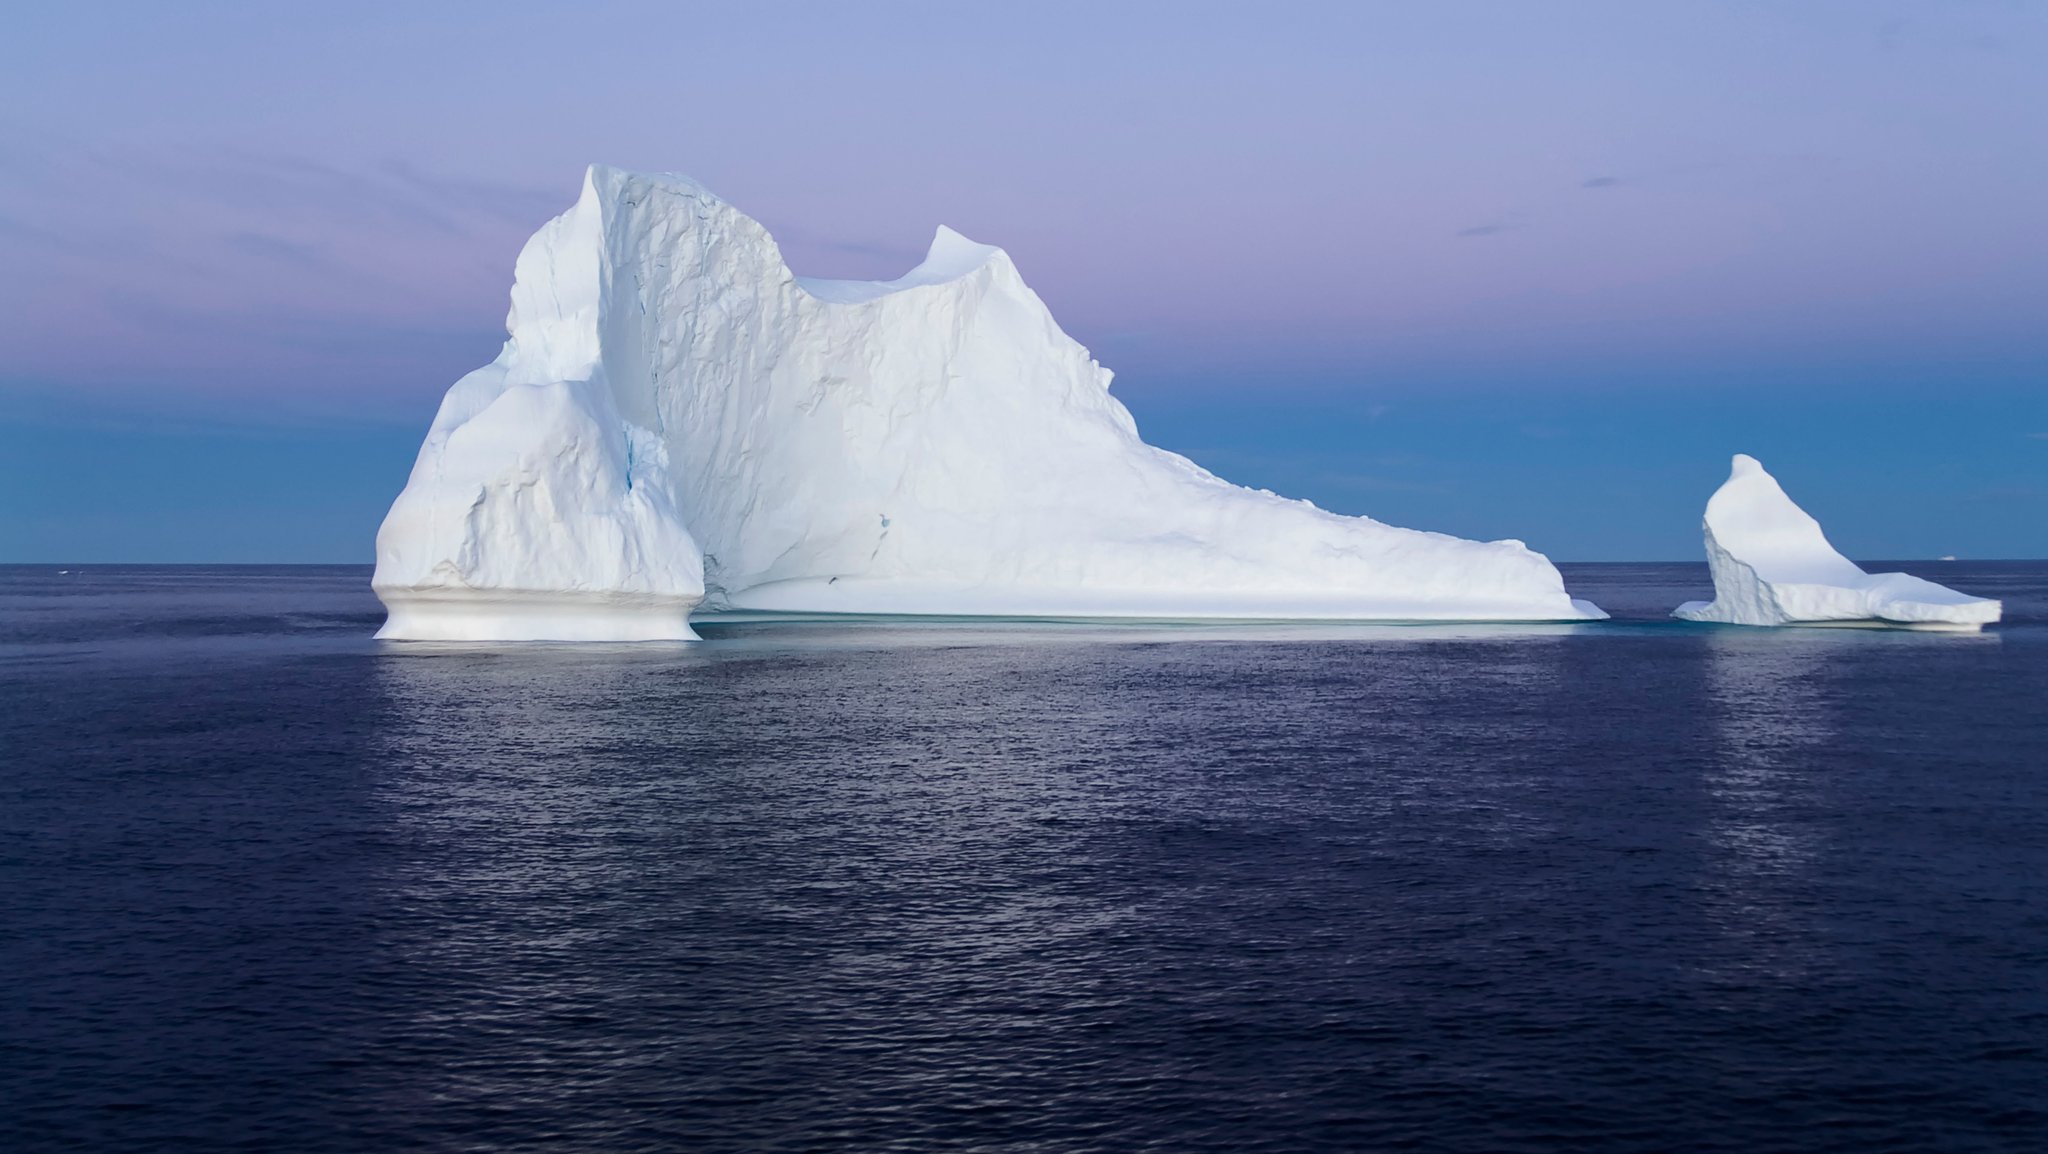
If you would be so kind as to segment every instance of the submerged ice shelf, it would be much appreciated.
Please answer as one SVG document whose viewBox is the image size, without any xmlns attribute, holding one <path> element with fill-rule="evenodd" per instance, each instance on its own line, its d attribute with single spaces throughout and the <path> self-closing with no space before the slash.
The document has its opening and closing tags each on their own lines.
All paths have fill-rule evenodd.
<svg viewBox="0 0 2048 1154">
<path fill-rule="evenodd" d="M 1705 544 L 1715 591 L 1714 602 L 1687 602 L 1673 614 L 1685 620 L 1752 625 L 1870 624 L 1930 628 L 1976 629 L 2000 619 L 2001 602 L 1971 596 L 1905 573 L 1869 574 L 1831 547 L 1816 520 L 1795 504 L 1755 457 L 1735 455 L 1730 477 L 1709 500 L 1704 519 Z"/>
<path fill-rule="evenodd" d="M 764 228 L 689 179 L 591 168 L 576 206 L 538 231 L 517 258 L 506 344 L 498 359 L 449 388 L 403 491 L 380 529 L 374 587 L 391 612 L 380 637 L 432 639 L 687 639 L 691 610 L 1086 617 L 1523 621 L 1599 619 L 1602 611 L 1568 596 L 1556 567 L 1518 541 L 1477 542 L 1396 527 L 1227 483 L 1181 456 L 1144 444 L 1103 368 L 1061 330 L 1003 251 L 941 227 L 923 263 L 894 282 L 828 281 L 794 276 Z"/>
</svg>

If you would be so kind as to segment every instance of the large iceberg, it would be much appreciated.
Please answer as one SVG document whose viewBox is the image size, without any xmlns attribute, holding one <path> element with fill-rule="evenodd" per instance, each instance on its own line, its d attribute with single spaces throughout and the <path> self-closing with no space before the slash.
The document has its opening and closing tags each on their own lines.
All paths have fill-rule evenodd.
<svg viewBox="0 0 2048 1154">
<path fill-rule="evenodd" d="M 1973 597 L 1905 573 L 1869 574 L 1831 547 L 1817 521 L 1794 503 L 1755 457 L 1735 455 L 1730 477 L 1708 501 L 1704 521 L 1705 544 L 1715 591 L 1714 602 L 1685 602 L 1673 615 L 1686 620 L 1752 625 L 1861 624 L 1974 630 L 2000 619 L 2000 601 Z"/>
<path fill-rule="evenodd" d="M 541 229 L 518 256 L 506 344 L 497 360 L 456 382 L 441 405 L 406 486 L 380 529 L 374 587 L 390 611 L 381 637 L 425 639 L 687 639 L 691 609 L 811 613 L 1364 620 L 1585 620 L 1605 615 L 1568 595 L 1554 565 L 1516 540 L 1482 543 L 1388 526 L 1226 483 L 1183 457 L 1144 444 L 1129 413 L 1109 392 L 1110 374 L 1062 331 L 1004 253 L 941 227 L 923 262 L 894 282 L 840 281 L 795 277 L 764 228 L 691 180 L 592 167 L 576 206 Z"/>
</svg>

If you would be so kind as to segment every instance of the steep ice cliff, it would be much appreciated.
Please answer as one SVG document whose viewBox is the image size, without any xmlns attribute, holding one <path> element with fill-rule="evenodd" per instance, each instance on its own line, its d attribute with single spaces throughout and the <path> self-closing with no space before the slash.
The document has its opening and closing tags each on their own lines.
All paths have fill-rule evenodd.
<svg viewBox="0 0 2048 1154">
<path fill-rule="evenodd" d="M 1182 457 L 1147 445 L 1089 353 L 1062 332 L 1003 251 L 941 228 L 922 264 L 894 282 L 827 281 L 793 276 L 766 230 L 692 181 L 591 168 L 576 206 L 538 232 L 518 258 L 505 351 L 449 390 L 408 483 L 379 534 L 375 587 L 392 611 L 382 637 L 575 638 L 688 637 L 687 612 L 732 609 L 843 613 L 1413 620 L 1575 620 L 1605 615 L 1568 597 L 1555 567 L 1517 541 L 1481 543 L 1395 527 L 1228 484 Z"/>
<path fill-rule="evenodd" d="M 1704 522 L 1705 543 L 1716 595 L 1713 603 L 1687 602 L 1673 614 L 1687 620 L 1753 625 L 1871 623 L 1973 629 L 2000 619 L 1999 601 L 1973 597 L 1905 573 L 1869 574 L 1832 548 L 1815 519 L 1795 504 L 1754 457 L 1735 455 L 1730 477 L 1708 502 Z"/>
</svg>

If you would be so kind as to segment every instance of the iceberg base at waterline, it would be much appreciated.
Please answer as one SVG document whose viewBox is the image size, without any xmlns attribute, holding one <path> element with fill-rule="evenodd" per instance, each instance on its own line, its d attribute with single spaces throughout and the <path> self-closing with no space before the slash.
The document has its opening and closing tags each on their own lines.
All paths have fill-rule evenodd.
<svg viewBox="0 0 2048 1154">
<path fill-rule="evenodd" d="M 623 427 L 608 392 L 588 379 L 513 385 L 503 357 L 451 387 L 408 482 L 380 528 L 373 588 L 388 610 L 379 638 L 448 641 L 588 640 L 593 641 L 690 640 L 689 613 L 703 598 L 701 557 L 666 492 L 664 451 L 658 441 Z"/>
<path fill-rule="evenodd" d="M 571 593 L 511 590 L 384 589 L 377 591 L 387 610 L 387 620 L 376 636 L 388 640 L 479 642 L 553 641 L 626 642 L 698 640 L 689 617 L 701 598 L 610 593 Z"/>
<path fill-rule="evenodd" d="M 1673 614 L 1683 620 L 1759 626 L 1821 626 L 1974 631 L 2001 619 L 2000 601 L 1975 597 L 1905 573 L 1869 574 L 1833 548 L 1815 519 L 1794 503 L 1756 458 L 1737 454 L 1729 478 L 1708 502 L 1704 522 L 1705 545 L 1716 598 L 1711 602 L 1685 602 Z"/>
<path fill-rule="evenodd" d="M 723 613 L 849 617 L 985 617 L 1032 620 L 1090 620 L 1198 622 L 1359 622 L 1385 624 L 1497 621 L 1531 623 L 1601 620 L 1607 615 L 1590 601 L 1570 599 L 1566 609 L 1554 617 L 1522 600 L 1497 603 L 1460 599 L 1399 601 L 1386 599 L 1363 606 L 1356 596 L 1265 593 L 1247 590 L 1225 595 L 1210 591 L 1099 588 L 1015 587 L 982 588 L 944 583 L 855 578 L 777 582 L 755 586 L 700 612 L 700 619 L 715 620 Z"/>
<path fill-rule="evenodd" d="M 1186 458 L 1147 444 L 1110 388 L 1111 375 L 1061 329 L 1003 251 L 940 228 L 923 263 L 892 282 L 798 278 L 764 228 L 691 180 L 592 167 L 576 204 L 529 239 L 516 264 L 504 351 L 450 388 L 379 537 L 374 587 L 391 611 L 385 638 L 613 640 L 688 636 L 683 609 L 826 614 L 1356 621 L 1586 621 L 1606 614 L 1568 595 L 1556 566 L 1518 541 L 1478 542 L 1387 525 L 1225 482 Z"/>
</svg>

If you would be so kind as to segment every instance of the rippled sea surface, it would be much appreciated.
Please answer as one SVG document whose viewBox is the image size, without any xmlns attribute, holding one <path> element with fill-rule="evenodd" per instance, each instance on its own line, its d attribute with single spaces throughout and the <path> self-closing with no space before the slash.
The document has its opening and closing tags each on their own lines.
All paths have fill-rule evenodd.
<svg viewBox="0 0 2048 1154">
<path fill-rule="evenodd" d="M 701 646 L 471 648 L 378 644 L 365 568 L 0 568 L 0 1150 L 252 1150 L 1735 1151 L 2048 1150 L 2048 565 L 1919 563 L 1923 575 L 2008 601 L 2008 624 L 1980 635 L 1691 626 L 1658 618 L 1706 589 L 1704 566 L 1567 566 L 1571 586 L 1624 618 L 1601 626 L 1295 629 L 781 622 L 707 626 Z"/>
</svg>

